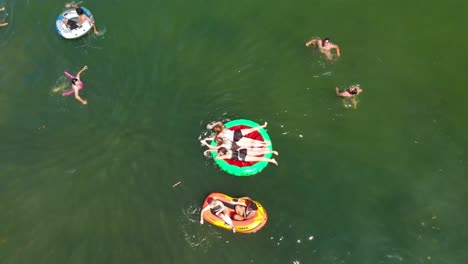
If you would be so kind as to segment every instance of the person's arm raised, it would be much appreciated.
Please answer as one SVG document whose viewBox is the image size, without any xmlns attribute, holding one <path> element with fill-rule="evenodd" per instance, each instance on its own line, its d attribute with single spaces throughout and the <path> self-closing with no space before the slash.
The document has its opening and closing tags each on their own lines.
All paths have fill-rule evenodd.
<svg viewBox="0 0 468 264">
<path fill-rule="evenodd" d="M 209 205 L 204 208 L 202 210 L 200 214 L 200 224 L 203 224 L 204 223 L 203 216 L 204 212 L 207 212 L 205 211 L 210 210 L 210 206 Z"/>
<path fill-rule="evenodd" d="M 314 38 L 312 39 L 305 44 L 307 47 L 313 44 L 316 44 L 319 39 L 320 38 Z"/>
<path fill-rule="evenodd" d="M 88 66 L 84 66 L 76 75 L 76 78 L 80 80 L 80 74 L 84 71 L 88 69 Z"/>
<path fill-rule="evenodd" d="M 338 45 L 334 45 L 334 47 L 336 50 L 337 56 L 340 57 L 341 56 L 339 46 Z"/>
</svg>

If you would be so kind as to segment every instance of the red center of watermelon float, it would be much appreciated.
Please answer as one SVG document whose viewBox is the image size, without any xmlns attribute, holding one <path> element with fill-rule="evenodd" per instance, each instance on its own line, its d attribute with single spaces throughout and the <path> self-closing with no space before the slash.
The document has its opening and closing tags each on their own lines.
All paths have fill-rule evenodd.
<svg viewBox="0 0 468 264">
<path fill-rule="evenodd" d="M 244 167 L 251 166 L 258 162 L 244 162 L 240 160 L 225 159 L 226 162 L 232 165 L 239 167 Z M 261 141 L 265 141 L 264 140 L 262 136 L 258 131 L 254 131 L 254 132 L 248 134 L 244 136 L 244 137 L 253 139 Z M 237 125 L 239 126 L 234 126 L 227 129 L 232 130 L 239 130 L 248 128 L 252 128 L 251 127 L 243 125 Z M 262 156 L 264 155 L 259 155 Z"/>
</svg>

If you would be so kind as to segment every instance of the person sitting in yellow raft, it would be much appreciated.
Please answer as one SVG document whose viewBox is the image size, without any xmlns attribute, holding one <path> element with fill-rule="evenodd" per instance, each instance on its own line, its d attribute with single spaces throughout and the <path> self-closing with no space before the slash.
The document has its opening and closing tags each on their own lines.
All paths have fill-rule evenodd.
<svg viewBox="0 0 468 264">
<path fill-rule="evenodd" d="M 211 210 L 211 212 L 221 218 L 227 224 L 232 228 L 233 233 L 236 233 L 235 227 L 232 220 L 240 221 L 248 219 L 254 216 L 254 211 L 250 206 L 252 200 L 248 197 L 244 197 L 248 202 L 240 202 L 237 200 L 235 200 L 231 203 L 235 204 L 235 213 L 231 214 L 229 209 L 226 207 L 222 201 L 216 199 L 212 199 L 208 206 L 204 208 L 201 212 L 200 217 L 200 224 L 204 224 L 203 216 L 206 211 Z"/>
</svg>

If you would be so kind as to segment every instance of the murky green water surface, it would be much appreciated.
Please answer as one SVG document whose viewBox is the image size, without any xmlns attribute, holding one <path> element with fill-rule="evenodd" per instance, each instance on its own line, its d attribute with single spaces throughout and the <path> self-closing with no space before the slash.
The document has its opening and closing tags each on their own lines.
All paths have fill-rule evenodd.
<svg viewBox="0 0 468 264">
<path fill-rule="evenodd" d="M 59 1 L 1 0 L 8 10 L 0 18 L 11 23 L 0 31 L 0 263 L 113 263 L 449 263 L 458 264 L 467 262 L 467 165 L 468 129 L 466 103 L 467 64 L 464 43 L 467 39 L 465 16 L 468 4 L 458 1 L 295 1 L 111 1 L 87 1 L 83 4 L 93 12 L 102 37 L 89 35 L 74 41 L 61 39 L 55 32 L 54 23 L 64 3 Z M 279 167 L 270 165 L 257 176 L 239 178 L 224 173 L 202 155 L 198 138 L 207 134 L 205 127 L 209 121 L 247 118 L 258 122 L 269 121 L 268 131 L 279 154 Z M 217 191 L 234 196 L 248 195 L 260 201 L 269 212 L 269 221 L 264 229 L 253 235 L 233 234 L 209 225 L 198 224 L 200 206 L 207 194 Z M 81 76 L 86 85 L 81 96 L 89 101 L 87 106 L 52 91 L 55 85 L 65 82 L 62 71 L 77 72 L 84 64 L 90 68 Z M 331 63 L 303 44 L 312 36 L 329 37 L 341 47 L 342 59 Z M 343 87 L 359 83 L 364 90 L 356 110 L 345 108 L 334 92 L 335 86 Z"/>
</svg>

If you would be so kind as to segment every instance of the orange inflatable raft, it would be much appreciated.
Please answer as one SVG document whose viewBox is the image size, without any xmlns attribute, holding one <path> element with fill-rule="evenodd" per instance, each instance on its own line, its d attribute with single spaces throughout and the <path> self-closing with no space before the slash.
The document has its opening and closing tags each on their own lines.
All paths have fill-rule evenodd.
<svg viewBox="0 0 468 264">
<path fill-rule="evenodd" d="M 232 221 L 235 227 L 236 233 L 254 233 L 261 229 L 265 225 L 267 221 L 267 214 L 265 210 L 261 204 L 255 200 L 251 200 L 246 197 L 238 198 L 233 198 L 227 195 L 220 193 L 211 193 L 205 200 L 202 207 L 202 210 L 209 205 L 212 199 L 216 199 L 222 202 L 229 209 L 231 218 L 236 214 L 235 209 L 235 201 L 240 202 L 246 203 L 249 208 L 252 212 L 248 219 L 240 221 L 232 219 Z M 221 218 L 216 215 L 210 210 L 209 210 L 204 213 L 203 218 L 206 221 L 216 226 L 229 230 L 232 228 L 227 224 Z"/>
</svg>

